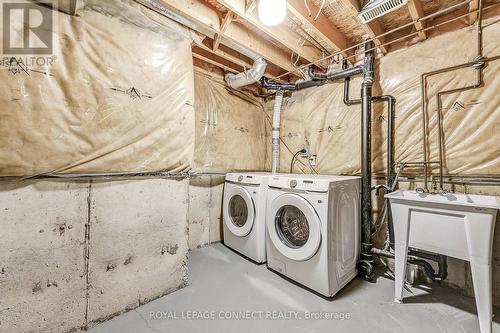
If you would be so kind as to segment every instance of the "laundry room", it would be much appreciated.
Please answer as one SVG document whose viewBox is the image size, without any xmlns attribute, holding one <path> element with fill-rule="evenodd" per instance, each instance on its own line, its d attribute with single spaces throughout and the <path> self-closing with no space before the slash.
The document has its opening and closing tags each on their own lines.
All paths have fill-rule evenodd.
<svg viewBox="0 0 500 333">
<path fill-rule="evenodd" d="M 217 332 L 500 332 L 500 228 L 495 228 L 500 202 L 500 2 L 490 0 L 1 0 L 0 143 L 0 333 Z"/>
</svg>

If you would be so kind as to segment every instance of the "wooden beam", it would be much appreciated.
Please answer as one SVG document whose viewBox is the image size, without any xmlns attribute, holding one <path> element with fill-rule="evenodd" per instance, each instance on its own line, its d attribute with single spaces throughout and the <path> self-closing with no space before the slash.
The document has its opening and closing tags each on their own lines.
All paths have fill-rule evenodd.
<svg viewBox="0 0 500 333">
<path fill-rule="evenodd" d="M 209 52 L 209 51 L 199 47 L 199 46 L 194 45 L 192 49 L 193 53 L 193 57 L 199 59 L 223 69 L 226 71 L 233 73 L 240 73 L 243 69 L 241 66 L 235 65 L 231 62 L 228 61 Z"/>
<path fill-rule="evenodd" d="M 260 22 L 257 13 L 253 12 L 246 12 L 245 0 L 218 0 L 216 1 L 233 12 L 248 23 L 255 29 L 265 34 L 275 41 L 304 59 L 310 62 L 320 59 L 323 55 L 321 50 L 311 45 L 304 45 L 304 38 L 297 32 L 290 29 L 287 24 L 281 24 L 277 26 L 269 27 L 271 26 L 266 26 Z"/>
<path fill-rule="evenodd" d="M 232 63 L 240 67 L 241 69 L 246 68 L 250 68 L 254 65 L 252 60 L 225 46 L 221 45 L 217 50 L 213 51 L 213 40 L 207 37 L 203 41 L 201 44 L 196 44 L 196 48 L 197 47 L 211 53 Z M 275 65 L 268 64 L 265 75 L 270 78 L 273 79 L 282 74 L 286 71 L 281 70 Z M 292 73 L 290 76 L 296 79 L 303 77 L 298 73 Z M 282 79 L 287 80 L 287 77 Z M 281 82 L 284 80 L 277 80 Z"/>
<path fill-rule="evenodd" d="M 197 46 L 203 49 L 229 61 L 242 67 L 251 68 L 252 64 L 251 60 L 241 55 L 235 51 L 230 49 L 226 49 L 223 45 L 215 50 L 213 46 L 214 40 L 210 39 L 211 38 L 206 37 L 201 44 L 197 44 Z"/>
<path fill-rule="evenodd" d="M 257 3 L 257 0 L 246 0 L 245 12 L 247 13 L 251 13 L 254 10 Z"/>
<path fill-rule="evenodd" d="M 199 0 L 158 0 L 154 2 L 146 0 L 135 0 L 144 5 L 180 23 L 213 39 L 216 34 L 220 34 L 220 19 L 218 14 L 214 9 L 204 2 Z M 234 23 L 229 25 L 220 43 L 230 47 L 232 46 L 225 43 L 228 42 L 250 50 L 261 56 L 269 62 L 287 71 L 295 70 L 290 61 L 290 54 L 276 47 L 270 47 L 269 42 L 261 38 L 254 32 L 239 24 Z"/>
<path fill-rule="evenodd" d="M 238 71 L 219 63 L 209 58 L 203 56 L 196 53 L 193 53 L 192 56 L 197 59 L 202 60 L 207 63 L 211 64 L 220 68 L 227 72 L 236 73 L 238 73 Z"/>
<path fill-rule="evenodd" d="M 309 17 L 306 7 L 303 0 L 288 0 L 288 11 L 294 19 L 298 21 L 300 25 L 314 37 L 316 41 L 325 47 L 331 53 L 342 50 L 350 46 L 349 45 L 348 41 L 344 34 L 337 29 L 328 19 L 325 14 L 321 13 L 315 22 L 314 17 Z M 309 3 L 310 10 L 316 14 L 319 10 L 311 0 Z M 352 55 L 352 51 L 345 54 L 345 56 Z"/>
<path fill-rule="evenodd" d="M 479 0 L 471 0 L 471 2 L 469 4 L 469 12 L 471 12 L 469 16 L 469 23 L 470 25 L 474 24 L 477 20 L 478 18 L 478 14 L 477 10 L 479 6 Z"/>
<path fill-rule="evenodd" d="M 414 21 L 424 17 L 424 12 L 420 0 L 408 0 L 407 6 L 411 17 Z M 423 21 L 418 21 L 414 24 L 417 31 L 420 30 L 425 29 L 425 25 Z M 418 32 L 418 36 L 420 40 L 424 40 L 428 37 L 425 31 Z"/>
<path fill-rule="evenodd" d="M 360 26 L 365 32 L 368 36 L 372 38 L 383 33 L 383 29 L 379 22 L 375 21 L 372 21 L 365 24 L 360 21 L 358 17 L 359 12 L 360 8 L 358 2 L 355 0 L 338 0 L 343 6 L 350 14 L 354 18 L 359 22 Z M 383 44 L 384 40 L 383 38 L 377 38 L 373 40 L 377 46 Z M 385 46 L 378 47 L 382 54 L 386 54 L 387 50 Z"/>
<path fill-rule="evenodd" d="M 215 52 L 218 48 L 220 43 L 221 38 L 224 34 L 231 23 L 234 16 L 233 12 L 229 11 L 228 11 L 223 18 L 220 26 L 219 33 L 216 33 L 214 37 L 213 49 Z"/>
</svg>

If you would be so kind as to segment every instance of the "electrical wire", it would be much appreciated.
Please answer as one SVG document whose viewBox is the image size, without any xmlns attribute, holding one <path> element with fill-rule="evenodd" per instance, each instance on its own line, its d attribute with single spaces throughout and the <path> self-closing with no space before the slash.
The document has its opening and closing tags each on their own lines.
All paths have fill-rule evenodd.
<svg viewBox="0 0 500 333">
<path fill-rule="evenodd" d="M 319 17 L 323 9 L 325 4 L 325 0 L 322 0 L 322 2 L 317 14 L 314 19 L 315 22 Z"/>
<path fill-rule="evenodd" d="M 318 173 L 315 168 L 312 164 L 310 159 L 308 159 L 308 162 L 309 166 L 313 172 L 314 174 L 318 174 Z"/>
<path fill-rule="evenodd" d="M 293 155 L 290 166 L 290 173 L 293 173 L 293 167 L 295 160 L 299 154 L 307 152 L 303 149 L 302 149 L 298 151 Z"/>
<path fill-rule="evenodd" d="M 308 13 L 308 16 L 311 17 L 312 15 L 312 13 L 308 4 L 307 0 L 304 0 L 304 2 L 306 9 Z"/>
</svg>

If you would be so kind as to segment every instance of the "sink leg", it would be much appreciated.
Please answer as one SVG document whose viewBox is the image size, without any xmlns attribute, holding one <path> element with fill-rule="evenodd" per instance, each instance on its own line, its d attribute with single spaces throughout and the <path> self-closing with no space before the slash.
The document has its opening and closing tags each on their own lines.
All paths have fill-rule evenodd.
<svg viewBox="0 0 500 333">
<path fill-rule="evenodd" d="M 473 282 L 473 285 L 480 328 L 481 333 L 491 333 L 492 329 L 492 293 L 491 270 L 491 261 L 495 215 L 490 216 L 489 224 L 475 215 L 470 215 L 466 221 L 466 232 L 469 254 L 469 258 Z"/>
<path fill-rule="evenodd" d="M 408 250 L 409 228 L 409 216 L 405 222 L 396 223 L 394 224 L 395 242 L 395 302 L 402 303 L 404 285 L 406 269 L 406 265 Z M 410 214 L 408 208 L 406 214 Z"/>
<path fill-rule="evenodd" d="M 470 265 L 472 273 L 474 291 L 478 316 L 481 333 L 492 333 L 492 300 L 491 269 L 491 265 L 482 263 L 475 263 L 471 261 Z"/>
</svg>

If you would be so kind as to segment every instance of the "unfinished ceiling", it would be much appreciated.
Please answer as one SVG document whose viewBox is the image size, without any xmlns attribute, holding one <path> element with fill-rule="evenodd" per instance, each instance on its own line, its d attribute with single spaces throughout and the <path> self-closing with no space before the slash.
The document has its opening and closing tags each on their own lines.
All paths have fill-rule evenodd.
<svg viewBox="0 0 500 333">
<path fill-rule="evenodd" d="M 378 56 L 382 56 L 397 49 L 426 39 L 437 34 L 474 24 L 477 20 L 479 0 L 410 0 L 400 8 L 366 23 L 362 23 L 357 16 L 363 4 L 355 0 L 288 0 L 288 15 L 286 21 L 275 27 L 264 26 L 258 18 L 257 7 L 258 0 L 143 0 L 139 2 L 177 20 L 202 34 L 203 43 L 192 47 L 196 65 L 204 62 L 225 72 L 237 72 L 252 66 L 252 60 L 244 49 L 263 57 L 270 64 L 265 75 L 272 79 L 293 80 L 301 77 L 300 69 L 311 63 L 324 68 L 333 61 L 345 56 L 352 64 L 357 60 L 354 56 L 356 46 L 368 38 L 373 38 L 377 47 Z M 485 17 L 500 15 L 500 2 L 483 0 L 483 13 Z M 426 19 L 420 20 L 429 15 L 434 15 Z M 437 24 L 440 29 L 434 29 Z"/>
</svg>

